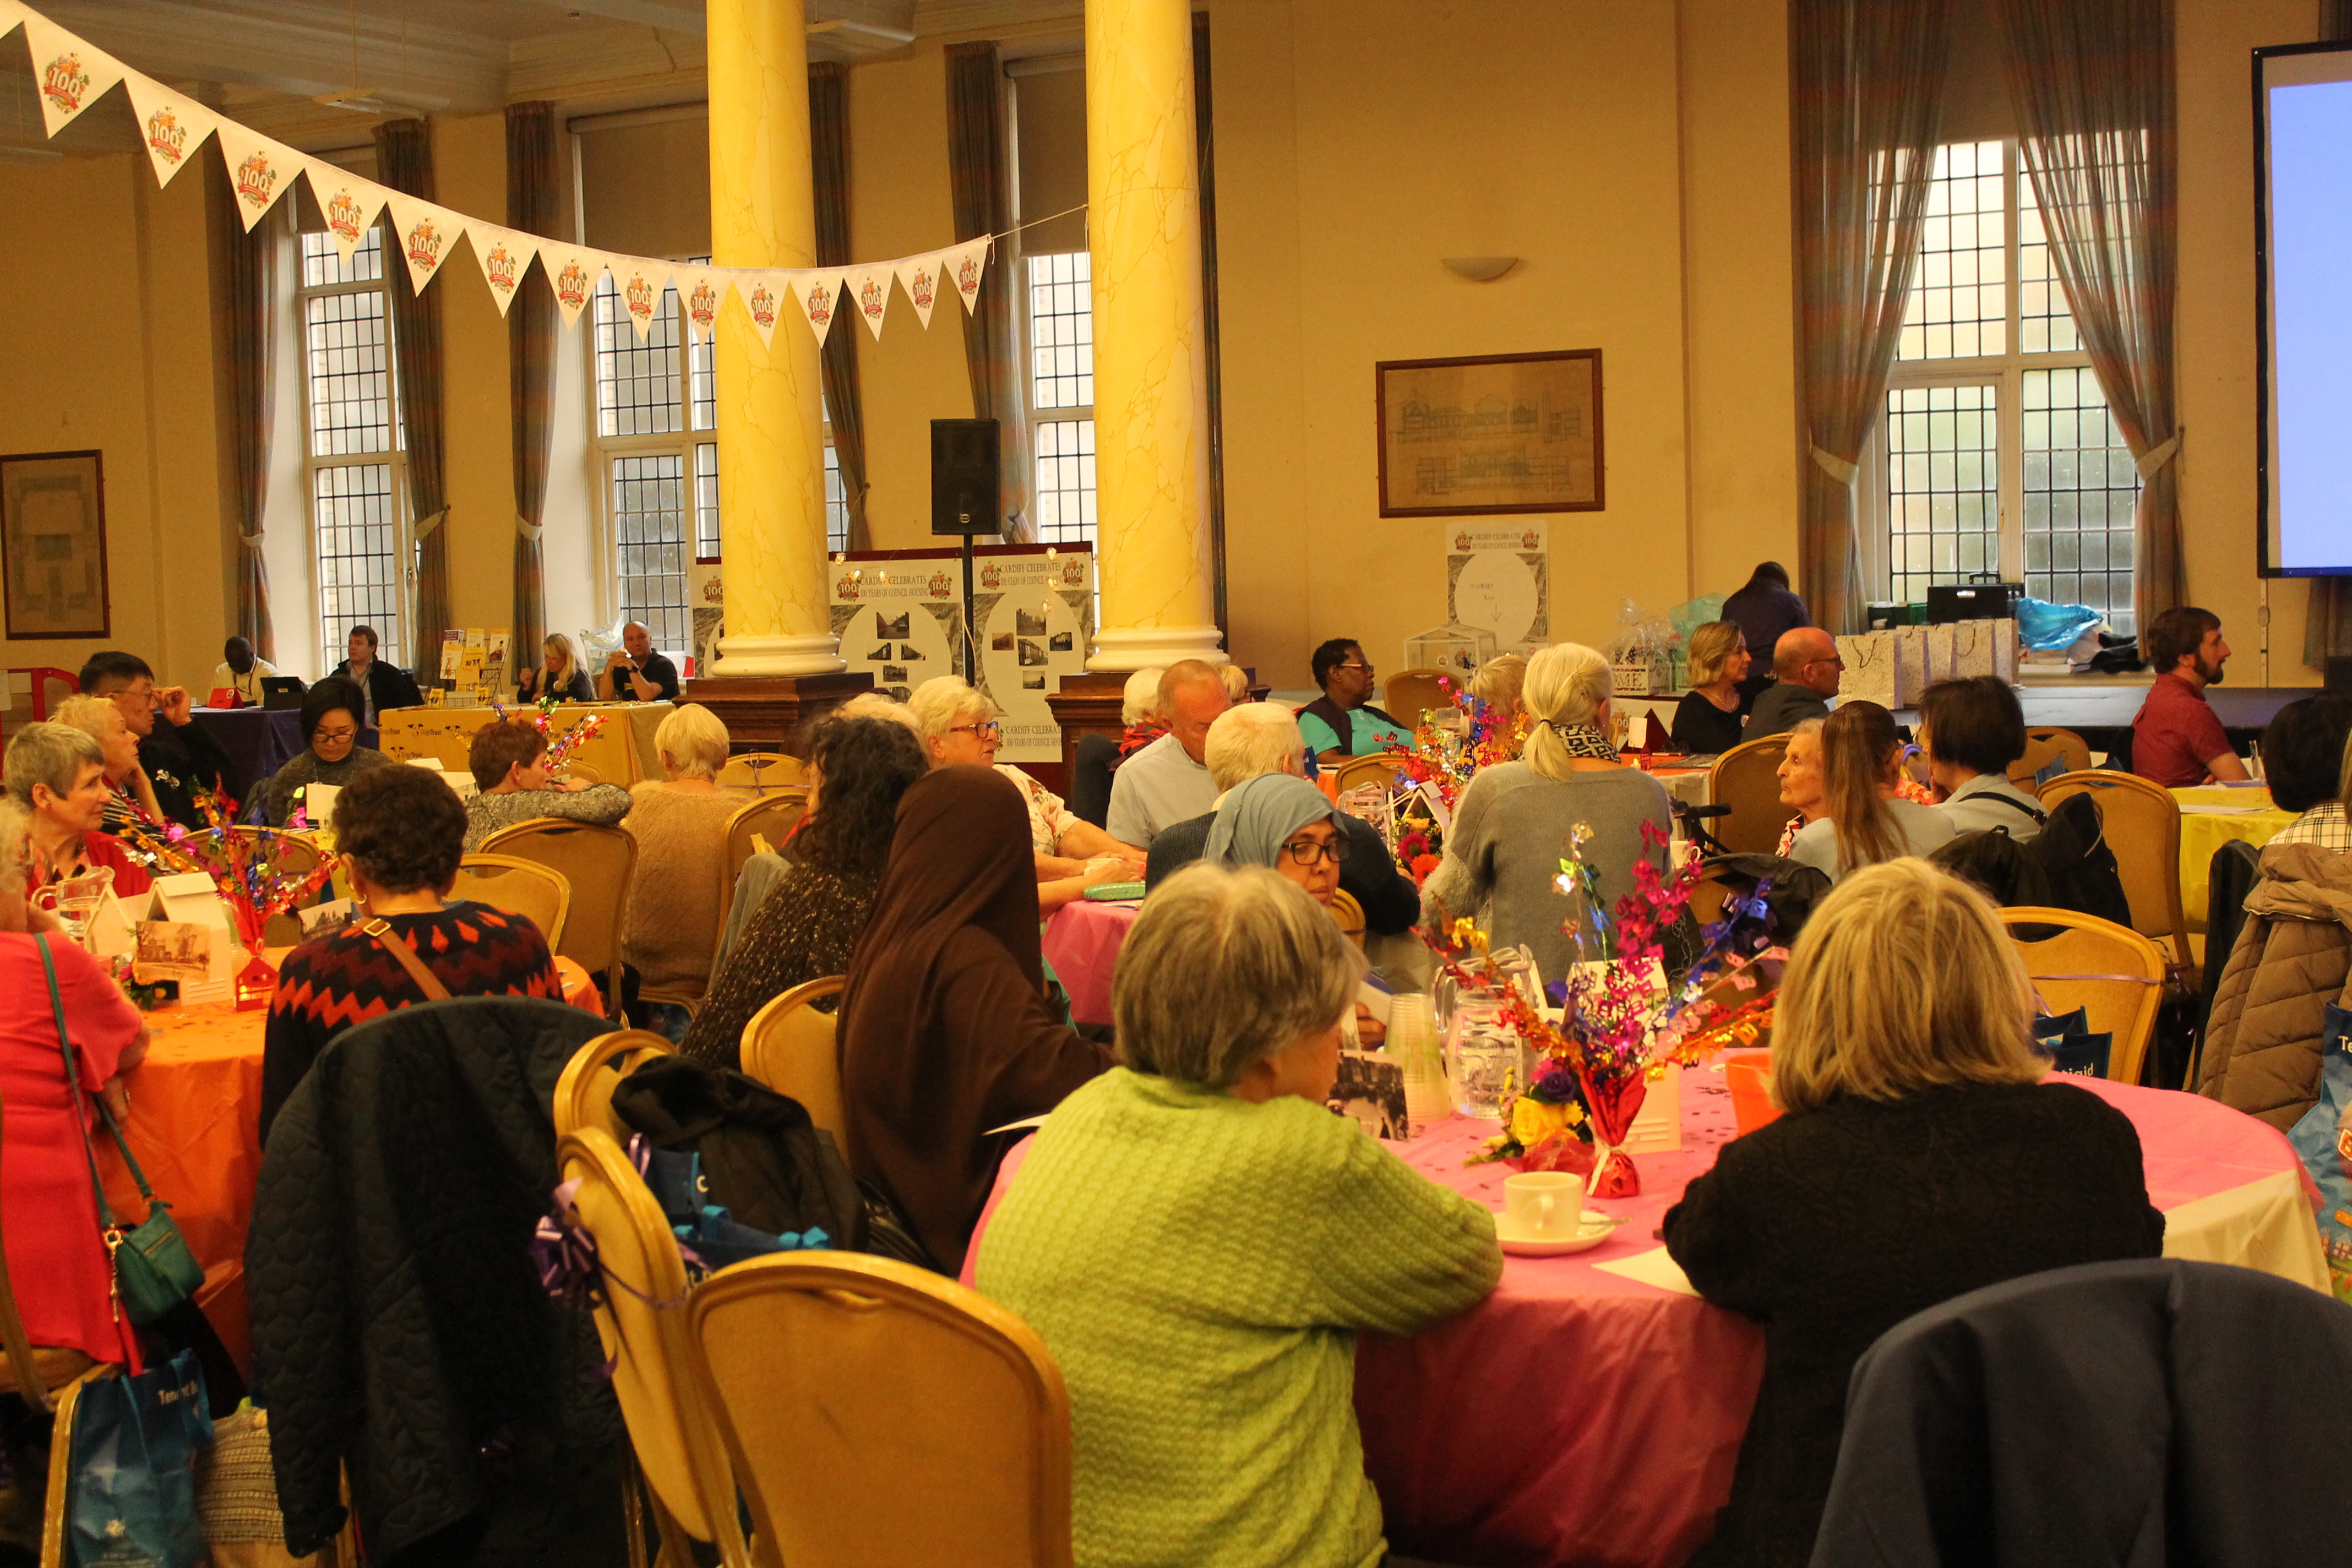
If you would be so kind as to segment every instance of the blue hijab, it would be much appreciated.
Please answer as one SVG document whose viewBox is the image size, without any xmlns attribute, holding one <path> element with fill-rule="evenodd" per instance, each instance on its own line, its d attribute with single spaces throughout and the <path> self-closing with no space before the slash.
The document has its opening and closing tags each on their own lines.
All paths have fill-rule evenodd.
<svg viewBox="0 0 2352 1568">
<path fill-rule="evenodd" d="M 1214 864 L 1275 866 L 1283 844 L 1303 826 L 1326 819 L 1339 828 L 1338 810 L 1318 787 L 1290 774 L 1264 774 L 1245 781 L 1228 793 L 1217 811 L 1207 838 L 1203 858 Z"/>
</svg>

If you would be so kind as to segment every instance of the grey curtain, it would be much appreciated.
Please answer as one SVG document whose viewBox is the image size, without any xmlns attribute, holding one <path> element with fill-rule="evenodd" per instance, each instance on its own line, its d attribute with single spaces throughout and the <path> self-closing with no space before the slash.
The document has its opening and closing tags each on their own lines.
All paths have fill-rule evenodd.
<svg viewBox="0 0 2352 1568">
<path fill-rule="evenodd" d="M 559 313 L 543 262 L 537 261 L 542 286 L 522 283 L 509 306 L 510 400 L 516 526 L 510 666 L 536 668 L 545 632 L 544 558 L 541 541 L 550 462 Z M 506 111 L 508 226 L 542 237 L 554 238 L 559 209 L 554 118 L 551 102 L 534 101 L 509 105 Z"/>
<path fill-rule="evenodd" d="M 1206 12 L 1192 13 L 1192 37 L 1200 210 L 1209 473 L 1210 525 L 1213 552 L 1213 595 L 1215 620 L 1221 633 L 1226 632 L 1228 618 L 1225 560 L 1225 511 L 1222 442 L 1222 394 L 1214 173 L 1214 145 L 1211 87 L 1210 18 Z"/>
<path fill-rule="evenodd" d="M 851 259 L 849 234 L 849 180 L 845 99 L 848 68 L 835 62 L 819 62 L 809 66 L 816 263 L 820 266 L 845 266 Z M 836 464 L 847 507 L 847 547 L 854 551 L 872 548 L 866 516 L 867 479 L 857 353 L 860 324 L 853 331 L 847 320 L 836 321 L 825 340 L 821 357 L 822 383 Z"/>
<path fill-rule="evenodd" d="M 437 672 L 441 640 L 449 617 L 443 417 L 444 363 L 438 295 L 415 293 L 387 214 L 385 267 L 396 341 L 398 396 L 406 438 L 406 470 L 417 550 L 415 624 L 409 667 L 429 681 Z M 378 124 L 374 132 L 382 184 L 421 200 L 436 201 L 429 129 L 423 119 L 404 119 Z"/>
<path fill-rule="evenodd" d="M 2000 0 L 2007 75 L 2021 122 L 2020 149 L 2049 234 L 2049 253 L 2116 424 L 2143 479 L 2135 517 L 2135 615 L 2138 628 L 2188 598 L 2177 486 L 2173 321 L 2177 287 L 2177 129 L 2172 0 Z"/>
<path fill-rule="evenodd" d="M 1006 231 L 1011 226 L 1010 154 L 998 46 L 992 40 L 950 45 L 946 49 L 950 172 L 954 237 L 958 242 Z M 1000 241 L 984 273 L 979 310 L 963 321 L 967 363 L 975 417 L 999 420 L 1003 538 L 1020 543 L 1035 537 L 1026 514 L 1029 453 L 1022 382 L 1024 353 L 1014 340 L 1015 247 L 1010 241 Z"/>
<path fill-rule="evenodd" d="M 214 190 L 209 204 L 210 219 L 221 231 L 226 260 L 224 289 L 227 322 L 232 488 L 240 535 L 236 599 L 237 630 L 264 659 L 275 660 L 274 635 L 263 547 L 265 507 L 272 433 L 278 222 L 261 221 L 247 233 L 236 220 L 225 168 L 212 162 Z"/>
<path fill-rule="evenodd" d="M 1839 633 L 1861 630 L 1864 607 L 1853 507 L 1859 457 L 1881 410 L 1917 256 L 1940 121 L 1950 21 L 1948 0 L 1790 0 L 1793 188 L 1800 309 L 1800 380 L 1808 445 L 1800 521 L 1800 584 L 1816 625 Z"/>
<path fill-rule="evenodd" d="M 2303 660 L 2310 667 L 2323 669 L 2329 657 L 2352 657 L 2352 577 L 2328 576 L 2311 578 Z M 2352 0 L 2321 0 L 2319 17 L 2321 40 L 2352 40 Z"/>
</svg>

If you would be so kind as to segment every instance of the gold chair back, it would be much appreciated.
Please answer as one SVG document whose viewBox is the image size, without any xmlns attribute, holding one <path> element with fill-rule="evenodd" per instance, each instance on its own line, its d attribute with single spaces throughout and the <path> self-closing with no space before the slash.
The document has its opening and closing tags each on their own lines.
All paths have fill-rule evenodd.
<svg viewBox="0 0 2352 1568">
<path fill-rule="evenodd" d="M 2162 999 L 2166 969 L 2162 950 L 2145 935 L 2096 917 L 2051 908 L 2011 907 L 1999 911 L 2020 950 L 2045 1009 L 2058 1015 L 2084 1007 L 2089 1030 L 2112 1034 L 2108 1078 L 2115 1081 L 2137 1085 Z M 2043 940 L 2027 941 L 2019 928 L 2056 928 Z"/>
<path fill-rule="evenodd" d="M 554 1124 L 559 1137 L 583 1128 L 594 1128 L 625 1147 L 630 1131 L 613 1113 L 610 1101 L 620 1080 L 646 1062 L 672 1052 L 674 1048 L 665 1037 L 646 1030 L 625 1029 L 593 1037 L 577 1051 L 560 1077 L 553 1101 Z"/>
<path fill-rule="evenodd" d="M 1716 805 L 1729 807 L 1729 815 L 1710 821 L 1708 829 L 1729 853 L 1772 853 L 1793 810 L 1780 802 L 1777 773 L 1787 749 L 1787 734 L 1775 734 L 1743 742 L 1720 754 L 1709 769 L 1710 801 Z"/>
<path fill-rule="evenodd" d="M 1366 918 L 1360 903 L 1350 893 L 1342 889 L 1335 889 L 1329 908 L 1329 912 L 1348 940 L 1360 950 L 1364 947 L 1367 930 Z"/>
<path fill-rule="evenodd" d="M 2175 962 L 2185 967 L 2191 960 L 2188 929 L 2180 894 L 2179 866 L 2181 828 L 2179 804 L 2166 788 L 2137 775 L 2105 769 L 2069 773 L 2053 779 L 2039 792 L 2044 809 L 2053 809 L 2074 795 L 2090 793 L 2100 809 L 2105 840 L 2114 854 L 2136 931 L 2173 946 Z"/>
<path fill-rule="evenodd" d="M 608 1017 L 620 1016 L 624 935 L 636 854 L 636 838 L 620 827 L 545 817 L 526 820 L 490 835 L 478 847 L 481 853 L 509 856 L 545 866 L 565 878 L 578 912 L 567 914 L 562 940 L 556 951 L 603 978 Z"/>
<path fill-rule="evenodd" d="M 799 785 L 771 788 L 736 812 L 730 819 L 727 827 L 727 854 L 719 898 L 717 929 L 723 933 L 730 919 L 736 884 L 746 863 L 756 851 L 753 837 L 763 839 L 770 850 L 779 850 L 806 811 L 806 788 Z"/>
<path fill-rule="evenodd" d="M 740 1041 L 742 1070 L 752 1079 L 800 1102 L 815 1124 L 831 1133 L 846 1159 L 849 1147 L 837 1055 L 837 1012 L 820 1010 L 815 1003 L 840 995 L 846 983 L 845 976 L 826 976 L 791 988 L 761 1007 L 746 1024 Z"/>
<path fill-rule="evenodd" d="M 1380 756 L 1354 757 L 1336 767 L 1335 786 L 1340 795 L 1366 783 L 1378 783 L 1384 788 L 1392 788 L 1399 777 L 1396 768 Z"/>
<path fill-rule="evenodd" d="M 791 1568 L 874 1568 L 895 1563 L 955 1563 L 960 1568 L 1067 1568 L 1070 1563 L 1070 1414 L 1064 1381 L 1041 1339 L 1015 1316 L 957 1283 L 890 1258 L 835 1251 L 772 1254 L 726 1268 L 695 1289 L 686 1311 L 697 1388 L 713 1413 L 760 1536 Z"/>
<path fill-rule="evenodd" d="M 784 788 L 804 788 L 808 781 L 803 759 L 781 752 L 748 752 L 730 756 L 716 776 L 716 783 L 726 787 L 749 787 L 763 794 Z"/>
<path fill-rule="evenodd" d="M 1424 710 L 1459 705 L 1460 690 L 1449 691 L 1442 682 L 1447 677 L 1444 671 L 1433 668 L 1413 668 L 1397 672 L 1387 679 L 1383 688 L 1385 711 L 1409 729 L 1418 729 Z"/>
<path fill-rule="evenodd" d="M 2063 761 L 2066 772 L 2083 772 L 2092 768 L 2089 746 L 2079 734 L 2066 728 L 2043 726 L 2027 730 L 2027 752 L 2007 770 L 2010 782 L 2031 787 L 2032 777 L 2053 761 Z"/>
<path fill-rule="evenodd" d="M 677 1242 L 654 1196 L 620 1146 L 598 1129 L 585 1128 L 565 1134 L 558 1147 L 561 1179 L 578 1184 L 572 1199 L 582 1224 L 595 1239 L 598 1266 L 604 1277 L 593 1314 L 604 1352 L 614 1362 L 612 1382 L 639 1467 L 657 1504 L 688 1535 L 715 1545 L 727 1568 L 750 1568 L 751 1558 L 737 1520 L 734 1483 L 723 1446 L 689 1378 L 687 1321 L 688 1283 Z"/>
<path fill-rule="evenodd" d="M 478 901 L 530 921 L 538 928 L 551 952 L 560 951 L 571 900 L 570 883 L 561 873 L 545 865 L 514 856 L 477 854 L 463 857 L 455 896 Z"/>
</svg>

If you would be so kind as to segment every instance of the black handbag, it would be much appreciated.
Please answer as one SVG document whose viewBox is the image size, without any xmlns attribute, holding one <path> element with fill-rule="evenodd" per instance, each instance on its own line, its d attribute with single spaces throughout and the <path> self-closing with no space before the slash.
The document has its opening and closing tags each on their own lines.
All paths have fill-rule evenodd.
<svg viewBox="0 0 2352 1568">
<path fill-rule="evenodd" d="M 54 962 L 45 934 L 36 938 L 44 963 L 70 1099 L 82 1138 L 104 1241 L 109 1252 L 117 1299 L 134 1324 L 152 1324 L 194 1296 L 205 1279 L 203 1266 L 195 1259 L 169 1213 L 170 1205 L 156 1199 L 102 1095 L 95 1097 L 98 1112 L 112 1136 L 149 1209 L 148 1218 L 128 1231 L 120 1226 L 110 1210 L 89 1142 L 88 1122 L 81 1115 L 82 1088 L 66 1022 Z"/>
</svg>

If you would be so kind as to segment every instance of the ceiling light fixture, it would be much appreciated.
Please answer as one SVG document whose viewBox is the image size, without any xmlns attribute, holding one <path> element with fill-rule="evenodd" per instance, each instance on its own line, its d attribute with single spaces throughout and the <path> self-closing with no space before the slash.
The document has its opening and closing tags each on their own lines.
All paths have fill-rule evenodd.
<svg viewBox="0 0 2352 1568">
<path fill-rule="evenodd" d="M 1458 277 L 1475 282 L 1489 282 L 1497 279 L 1515 268 L 1520 258 L 1514 257 L 1469 257 L 1442 258 L 1442 265 Z"/>
</svg>

